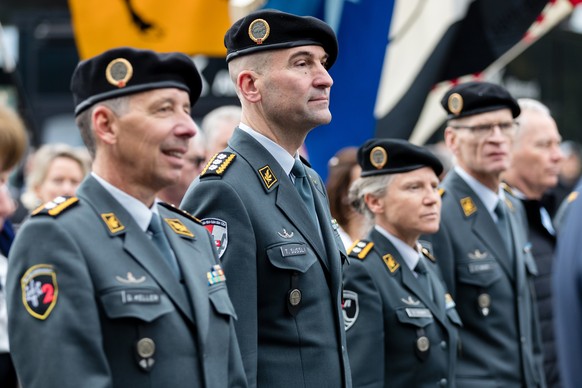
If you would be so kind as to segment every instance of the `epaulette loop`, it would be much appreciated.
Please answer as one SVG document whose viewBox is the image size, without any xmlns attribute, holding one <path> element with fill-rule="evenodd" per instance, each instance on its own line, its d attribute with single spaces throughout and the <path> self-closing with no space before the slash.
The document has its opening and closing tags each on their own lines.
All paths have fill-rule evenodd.
<svg viewBox="0 0 582 388">
<path fill-rule="evenodd" d="M 349 257 L 357 258 L 361 260 L 364 260 L 374 246 L 373 242 L 365 240 L 357 240 L 348 250 Z"/>
<path fill-rule="evenodd" d="M 208 162 L 201 173 L 200 178 L 211 176 L 216 176 L 221 177 L 234 160 L 237 154 L 230 152 L 219 152 L 212 157 Z"/>
<path fill-rule="evenodd" d="M 79 198 L 72 196 L 60 196 L 44 204 L 32 211 L 31 215 L 32 217 L 40 215 L 48 215 L 54 217 L 56 217 L 63 212 L 68 209 L 72 207 L 79 202 Z"/>
</svg>

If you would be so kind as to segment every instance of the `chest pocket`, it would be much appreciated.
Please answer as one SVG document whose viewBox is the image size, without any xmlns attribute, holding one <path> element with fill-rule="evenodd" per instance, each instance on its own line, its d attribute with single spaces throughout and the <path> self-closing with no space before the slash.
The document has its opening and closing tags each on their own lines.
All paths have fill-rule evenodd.
<svg viewBox="0 0 582 388">
<path fill-rule="evenodd" d="M 457 277 L 459 282 L 480 287 L 488 287 L 497 281 L 502 277 L 502 270 L 498 262 L 492 257 L 485 259 L 475 259 L 468 261 L 460 261 L 457 265 Z"/>
<path fill-rule="evenodd" d="M 267 256 L 271 264 L 276 267 L 285 270 L 290 270 L 305 273 L 311 266 L 317 262 L 317 259 L 315 255 L 307 245 L 301 241 L 300 243 L 291 243 L 274 246 L 267 249 Z"/>
<path fill-rule="evenodd" d="M 131 318 L 135 318 L 147 322 L 151 322 L 158 318 L 175 310 L 174 307 L 168 298 L 160 289 L 154 288 L 140 287 L 142 288 L 121 288 L 109 290 L 100 295 L 100 299 L 105 312 L 110 319 Z"/>
<path fill-rule="evenodd" d="M 396 314 L 398 321 L 402 323 L 407 325 L 411 325 L 419 328 L 423 328 L 432 323 L 433 323 L 433 316 L 431 312 L 428 308 L 422 307 L 403 307 L 396 310 Z"/>
<path fill-rule="evenodd" d="M 233 317 L 235 320 L 237 317 L 234 308 L 229 297 L 225 283 L 217 283 L 219 284 L 212 285 L 209 289 L 209 297 L 211 304 L 217 313 L 221 315 L 225 315 Z"/>
</svg>

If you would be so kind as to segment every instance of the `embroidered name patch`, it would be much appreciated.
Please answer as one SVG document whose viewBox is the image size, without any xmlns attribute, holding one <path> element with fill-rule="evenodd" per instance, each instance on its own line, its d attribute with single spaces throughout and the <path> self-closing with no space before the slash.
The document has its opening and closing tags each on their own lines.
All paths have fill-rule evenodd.
<svg viewBox="0 0 582 388">
<path fill-rule="evenodd" d="M 161 296 L 158 292 L 151 290 L 125 290 L 121 292 L 122 302 L 124 304 L 159 304 L 161 300 Z"/>
<path fill-rule="evenodd" d="M 290 244 L 280 247 L 282 256 L 284 257 L 293 256 L 305 255 L 307 253 L 307 249 L 304 245 L 298 244 Z"/>
</svg>

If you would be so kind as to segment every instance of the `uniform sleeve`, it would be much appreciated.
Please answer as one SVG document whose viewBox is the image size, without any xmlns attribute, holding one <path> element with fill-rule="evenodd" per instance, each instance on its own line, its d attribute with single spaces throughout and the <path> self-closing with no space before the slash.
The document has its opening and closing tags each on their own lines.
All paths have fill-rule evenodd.
<svg viewBox="0 0 582 388">
<path fill-rule="evenodd" d="M 215 218 L 226 222 L 227 234 L 226 249 L 220 259 L 227 279 L 227 287 L 238 317 L 235 327 L 249 387 L 256 386 L 258 333 L 257 324 L 257 278 L 256 259 L 257 255 L 255 237 L 250 218 L 242 200 L 233 187 L 221 180 L 208 179 L 195 183 L 188 191 L 180 207 L 201 219 Z M 237 276 L 228 276 L 233 272 Z"/>
<path fill-rule="evenodd" d="M 346 325 L 347 348 L 352 374 L 353 387 L 384 387 L 384 368 L 385 364 L 384 345 L 385 339 L 382 301 L 378 290 L 373 280 L 362 262 L 353 258 L 344 273 L 344 309 L 349 308 L 353 310 L 350 314 L 355 320 L 350 324 Z M 358 306 L 354 313 L 354 302 Z M 345 305 L 348 302 L 350 306 Z"/>
<path fill-rule="evenodd" d="M 112 385 L 109 370 L 101 340 L 102 334 L 94 290 L 87 266 L 80 249 L 54 218 L 39 218 L 27 222 L 19 232 L 10 253 L 7 283 L 7 299 L 11 352 L 22 386 L 29 388 L 41 387 L 46 388 L 108 387 Z"/>
</svg>

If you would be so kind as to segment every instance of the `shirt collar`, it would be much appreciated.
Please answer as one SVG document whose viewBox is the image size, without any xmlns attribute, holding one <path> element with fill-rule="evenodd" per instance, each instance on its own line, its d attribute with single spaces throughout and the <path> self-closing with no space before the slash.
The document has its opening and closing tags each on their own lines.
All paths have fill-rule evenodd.
<svg viewBox="0 0 582 388">
<path fill-rule="evenodd" d="M 413 271 L 417 264 L 419 259 L 419 252 L 395 236 L 390 233 L 379 225 L 375 225 L 375 229 L 381 234 L 389 240 L 395 247 L 402 257 L 408 268 Z"/>
<path fill-rule="evenodd" d="M 153 213 L 159 214 L 158 213 L 157 205 L 156 207 L 157 199 L 151 209 L 149 208 L 139 200 L 116 187 L 105 180 L 94 172 L 91 172 L 92 176 L 122 205 L 134 219 L 142 230 L 146 231 L 149 225 Z"/>
<path fill-rule="evenodd" d="M 295 157 L 291 155 L 283 148 L 278 144 L 262 134 L 256 131 L 244 123 L 240 123 L 239 126 L 240 129 L 247 133 L 261 144 L 279 163 L 287 175 L 289 176 L 293 167 L 295 161 Z"/>
</svg>

